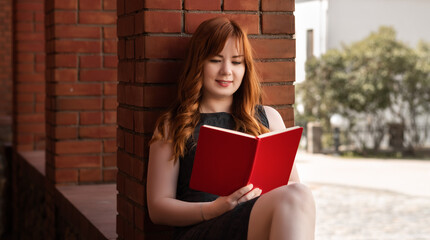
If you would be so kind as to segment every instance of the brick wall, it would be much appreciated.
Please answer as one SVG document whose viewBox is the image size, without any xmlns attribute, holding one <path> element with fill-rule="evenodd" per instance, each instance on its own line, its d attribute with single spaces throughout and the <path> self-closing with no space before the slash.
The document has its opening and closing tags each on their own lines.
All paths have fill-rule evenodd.
<svg viewBox="0 0 430 240">
<path fill-rule="evenodd" d="M 118 206 L 117 227 L 118 239 L 168 239 L 171 233 L 168 228 L 152 225 L 148 217 L 145 199 L 145 180 L 148 152 L 148 142 L 151 136 L 156 118 L 169 104 L 173 99 L 176 91 L 175 84 L 185 52 L 187 43 L 191 35 L 202 21 L 220 15 L 230 17 L 248 30 L 256 55 L 257 66 L 263 79 L 264 104 L 271 105 L 278 109 L 284 119 L 287 126 L 293 125 L 294 82 L 295 78 L 294 67 L 295 50 L 294 29 L 294 0 L 288 0 L 183 0 L 151 0 L 141 1 L 117 0 L 118 24 L 118 55 L 119 59 L 118 72 L 118 128 L 117 132 L 118 158 Z"/>
<path fill-rule="evenodd" d="M 0 86 L 2 86 L 0 89 L 0 142 L 11 142 L 12 140 L 11 128 L 12 122 L 12 0 L 0 0 Z"/>
<path fill-rule="evenodd" d="M 14 16 L 13 20 L 14 24 L 13 37 L 13 73 L 14 93 L 13 97 L 14 105 L 13 132 L 14 136 L 13 140 L 14 146 L 17 151 L 23 151 L 40 150 L 45 148 L 45 125 L 44 121 L 45 95 L 45 63 L 44 30 L 43 0 L 19 0 L 13 1 L 14 7 Z"/>
<path fill-rule="evenodd" d="M 47 74 L 46 78 L 47 88 L 46 122 L 47 138 L 46 158 L 47 162 L 47 176 L 53 183 L 86 183 L 109 182 L 116 181 L 116 113 L 117 103 L 116 94 L 117 68 L 116 13 L 116 7 L 115 0 L 46 0 L 46 30 Z"/>
</svg>

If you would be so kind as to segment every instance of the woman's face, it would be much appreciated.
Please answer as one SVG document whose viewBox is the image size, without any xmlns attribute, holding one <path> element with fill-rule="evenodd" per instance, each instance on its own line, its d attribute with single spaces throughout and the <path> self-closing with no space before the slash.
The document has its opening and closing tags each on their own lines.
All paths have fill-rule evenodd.
<svg viewBox="0 0 430 240">
<path fill-rule="evenodd" d="M 205 61 L 204 65 L 203 80 L 203 97 L 218 98 L 232 97 L 240 86 L 245 72 L 245 67 L 243 51 L 236 47 L 240 46 L 238 41 L 235 37 L 228 38 L 222 51 L 217 55 Z"/>
</svg>

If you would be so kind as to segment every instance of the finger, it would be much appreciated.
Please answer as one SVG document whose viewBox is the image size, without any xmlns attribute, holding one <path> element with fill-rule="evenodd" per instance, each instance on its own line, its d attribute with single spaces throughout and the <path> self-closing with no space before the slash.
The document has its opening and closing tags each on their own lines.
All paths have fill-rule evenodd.
<svg viewBox="0 0 430 240">
<path fill-rule="evenodd" d="M 236 201 L 248 192 L 253 188 L 253 184 L 249 184 L 239 189 L 233 193 L 229 196 L 232 200 Z"/>
<path fill-rule="evenodd" d="M 252 199 L 261 195 L 262 190 L 258 188 L 256 188 L 254 189 L 243 196 L 238 200 L 238 203 L 240 203 L 248 201 Z"/>
</svg>

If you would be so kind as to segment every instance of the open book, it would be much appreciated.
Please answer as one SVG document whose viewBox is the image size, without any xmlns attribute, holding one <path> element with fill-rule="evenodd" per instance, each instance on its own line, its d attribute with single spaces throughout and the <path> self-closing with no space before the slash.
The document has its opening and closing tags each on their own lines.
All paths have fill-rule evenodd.
<svg viewBox="0 0 430 240">
<path fill-rule="evenodd" d="M 200 130 L 190 183 L 190 188 L 196 190 L 223 196 L 229 195 L 240 188 L 250 183 L 256 188 L 262 189 L 262 194 L 280 186 L 287 185 L 303 130 L 303 128 L 297 126 L 278 131 L 266 133 L 258 136 L 254 136 L 240 132 L 212 126 L 203 125 Z"/>
</svg>

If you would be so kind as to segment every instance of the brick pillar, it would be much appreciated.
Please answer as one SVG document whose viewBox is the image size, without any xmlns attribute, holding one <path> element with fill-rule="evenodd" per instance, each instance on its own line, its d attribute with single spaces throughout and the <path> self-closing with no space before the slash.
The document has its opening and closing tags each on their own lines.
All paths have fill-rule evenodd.
<svg viewBox="0 0 430 240">
<path fill-rule="evenodd" d="M 4 142 L 12 142 L 12 107 L 13 103 L 12 98 L 12 0 L 0 0 L 0 87 L 1 85 L 0 92 L 0 145 Z"/>
<path fill-rule="evenodd" d="M 153 0 L 139 1 L 117 0 L 118 22 L 118 55 L 119 59 L 118 72 L 118 129 L 117 133 L 118 157 L 118 176 L 117 180 L 118 196 L 118 206 L 117 227 L 118 239 L 169 239 L 170 229 L 154 225 L 150 222 L 145 201 L 145 182 L 148 153 L 148 142 L 152 135 L 156 118 L 170 103 L 174 98 L 176 90 L 175 83 L 179 74 L 182 61 L 185 55 L 186 45 L 191 35 L 202 21 L 220 15 L 226 16 L 233 19 L 248 30 L 256 55 L 257 66 L 263 79 L 264 104 L 271 105 L 278 109 L 288 126 L 293 125 L 294 82 L 295 78 L 294 67 L 295 50 L 294 29 L 294 0 L 249 0 L 245 1 L 229 0 L 173 0 L 167 1 Z"/>
<path fill-rule="evenodd" d="M 44 5 L 43 0 L 19 0 L 13 2 L 14 6 L 13 53 L 13 70 L 14 94 L 13 98 L 14 102 L 13 133 L 14 138 L 13 143 L 16 151 L 24 151 L 41 150 L 45 148 L 45 125 L 44 121 L 45 95 L 45 84 L 44 80 L 45 62 L 44 29 L 44 18 L 43 11 Z"/>
<path fill-rule="evenodd" d="M 54 183 L 95 183 L 116 181 L 116 109 L 117 105 L 116 94 L 117 66 L 116 47 L 116 24 L 115 0 L 46 0 L 46 34 L 47 62 L 46 81 L 47 86 L 46 125 L 47 131 L 46 168 L 47 178 Z"/>
</svg>

